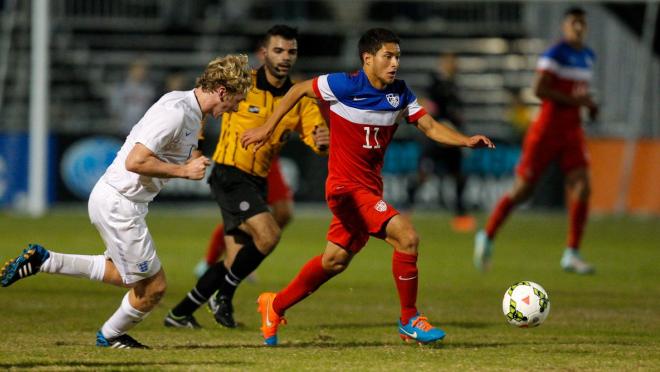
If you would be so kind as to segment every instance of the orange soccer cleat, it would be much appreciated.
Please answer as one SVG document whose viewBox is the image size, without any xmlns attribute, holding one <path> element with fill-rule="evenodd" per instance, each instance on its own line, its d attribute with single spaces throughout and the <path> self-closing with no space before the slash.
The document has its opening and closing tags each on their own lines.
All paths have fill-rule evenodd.
<svg viewBox="0 0 660 372">
<path fill-rule="evenodd" d="M 275 312 L 273 308 L 273 302 L 277 294 L 270 292 L 264 292 L 258 297 L 257 302 L 258 306 L 257 311 L 261 313 L 262 319 L 262 324 L 261 329 L 265 344 L 269 346 L 273 346 L 277 345 L 277 329 L 280 324 L 285 325 L 286 323 L 286 319 Z"/>
</svg>

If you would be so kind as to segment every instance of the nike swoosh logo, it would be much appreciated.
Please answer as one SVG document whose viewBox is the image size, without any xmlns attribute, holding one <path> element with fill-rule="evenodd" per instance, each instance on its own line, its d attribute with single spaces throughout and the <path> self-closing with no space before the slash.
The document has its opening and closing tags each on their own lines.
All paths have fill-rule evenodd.
<svg viewBox="0 0 660 372">
<path fill-rule="evenodd" d="M 266 314 L 266 325 L 267 327 L 271 327 L 272 325 L 272 323 L 269 318 L 269 313 L 268 309 L 270 308 L 270 298 L 267 303 L 266 310 L 265 308 Z"/>
<path fill-rule="evenodd" d="M 353 101 L 360 101 L 368 99 L 365 97 L 359 98 L 359 97 L 355 97 L 354 96 Z"/>
<path fill-rule="evenodd" d="M 189 136 L 192 132 L 186 131 L 185 136 Z"/>
<path fill-rule="evenodd" d="M 398 279 L 403 281 L 407 281 L 412 280 L 416 278 L 417 278 L 417 276 L 409 277 L 410 278 L 405 278 L 401 276 L 399 276 Z"/>
<path fill-rule="evenodd" d="M 417 333 L 416 331 L 412 333 L 409 333 L 404 329 L 400 327 L 400 331 L 413 338 L 417 338 Z"/>
</svg>

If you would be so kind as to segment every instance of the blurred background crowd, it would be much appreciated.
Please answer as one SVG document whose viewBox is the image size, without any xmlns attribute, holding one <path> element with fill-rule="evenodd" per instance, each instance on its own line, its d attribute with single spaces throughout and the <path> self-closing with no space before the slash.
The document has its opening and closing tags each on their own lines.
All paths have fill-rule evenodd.
<svg viewBox="0 0 660 372">
<path fill-rule="evenodd" d="M 372 27 L 387 27 L 400 34 L 402 57 L 399 77 L 407 81 L 430 113 L 443 116 L 467 133 L 483 133 L 498 141 L 497 151 L 462 151 L 459 169 L 421 161 L 429 145 L 402 124 L 387 156 L 385 170 L 386 198 L 402 208 L 487 210 L 511 183 L 523 136 L 539 105 L 531 90 L 537 56 L 558 39 L 562 13 L 572 2 L 511 1 L 267 0 L 224 1 L 220 0 L 50 0 L 48 5 L 48 105 L 44 108 L 48 122 L 47 191 L 49 204 L 84 200 L 125 137 L 147 108 L 166 91 L 192 89 L 195 78 L 212 57 L 239 52 L 250 54 L 252 63 L 259 63 L 254 55 L 260 36 L 274 24 L 282 23 L 299 28 L 299 58 L 293 75 L 299 80 L 322 73 L 355 70 L 360 66 L 355 46 L 361 32 Z M 585 122 L 592 159 L 594 211 L 660 214 L 660 43 L 657 28 L 657 3 L 593 2 L 579 4 L 586 9 L 589 26 L 587 42 L 597 55 L 593 92 L 600 106 L 599 122 Z M 31 60 L 32 1 L 0 0 L 0 208 L 25 209 L 29 163 L 27 148 L 30 122 Z M 299 202 L 322 202 L 326 159 L 313 156 L 295 139 L 282 151 L 283 170 Z M 551 208 L 563 205 L 563 192 L 560 172 L 549 170 L 530 205 Z M 167 186 L 159 198 L 179 201 L 209 200 L 208 187 L 202 182 L 178 180 Z M 205 153 L 213 151 L 221 123 L 207 124 Z"/>
</svg>

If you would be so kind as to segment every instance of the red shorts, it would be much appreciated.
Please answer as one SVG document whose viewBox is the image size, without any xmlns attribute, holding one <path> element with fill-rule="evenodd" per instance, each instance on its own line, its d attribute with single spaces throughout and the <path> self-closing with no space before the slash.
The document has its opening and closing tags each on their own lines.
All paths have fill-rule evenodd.
<svg viewBox="0 0 660 372">
<path fill-rule="evenodd" d="M 277 202 L 284 201 L 290 201 L 293 199 L 291 190 L 290 189 L 283 177 L 280 166 L 279 158 L 273 158 L 270 171 L 267 177 L 267 203 L 271 205 Z"/>
<path fill-rule="evenodd" d="M 340 185 L 335 185 L 327 194 L 327 203 L 333 215 L 327 235 L 327 240 L 338 245 L 355 254 L 359 252 L 366 244 L 370 236 L 385 238 L 384 226 L 388 220 L 400 213 L 382 199 L 382 195 L 378 195 L 364 188 L 350 188 Z"/>
<path fill-rule="evenodd" d="M 526 136 L 523 145 L 521 157 L 516 169 L 516 174 L 530 183 L 536 182 L 543 172 L 552 161 L 558 161 L 561 169 L 564 174 L 576 169 L 588 167 L 589 163 L 587 149 L 583 131 L 580 127 L 578 130 L 566 131 L 559 134 L 541 134 L 531 130 Z"/>
</svg>

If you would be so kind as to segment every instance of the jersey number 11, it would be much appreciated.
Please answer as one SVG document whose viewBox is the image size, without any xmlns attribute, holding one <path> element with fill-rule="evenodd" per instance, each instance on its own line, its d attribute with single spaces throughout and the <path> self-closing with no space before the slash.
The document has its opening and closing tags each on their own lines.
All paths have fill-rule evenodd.
<svg viewBox="0 0 660 372">
<path fill-rule="evenodd" d="M 373 141 L 376 145 L 372 145 L 370 140 L 371 132 L 371 128 L 369 127 L 364 127 L 365 133 L 365 141 L 366 143 L 361 147 L 368 149 L 378 149 L 381 147 L 378 141 L 377 136 L 379 129 L 378 127 L 374 127 L 373 130 Z"/>
</svg>

